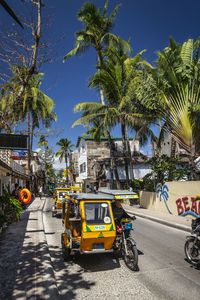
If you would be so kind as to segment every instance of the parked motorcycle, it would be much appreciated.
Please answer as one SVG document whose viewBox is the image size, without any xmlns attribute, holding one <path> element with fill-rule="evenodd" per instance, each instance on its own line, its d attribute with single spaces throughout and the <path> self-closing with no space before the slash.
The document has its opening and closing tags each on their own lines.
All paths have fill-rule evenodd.
<svg viewBox="0 0 200 300">
<path fill-rule="evenodd" d="M 200 265 L 200 217 L 195 220 L 192 220 L 192 231 L 191 236 L 187 236 L 186 238 L 185 247 L 184 246 L 186 256 L 188 261 L 192 264 L 196 266 Z"/>
<path fill-rule="evenodd" d="M 132 237 L 130 235 L 130 231 L 133 230 L 132 226 L 131 219 L 127 218 L 125 219 L 121 219 L 121 221 L 117 223 L 116 224 L 116 228 L 117 232 L 115 241 L 113 247 L 115 251 L 120 251 L 125 262 L 128 268 L 134 271 L 137 270 L 138 266 L 138 253 L 136 245 L 136 243 Z"/>
</svg>

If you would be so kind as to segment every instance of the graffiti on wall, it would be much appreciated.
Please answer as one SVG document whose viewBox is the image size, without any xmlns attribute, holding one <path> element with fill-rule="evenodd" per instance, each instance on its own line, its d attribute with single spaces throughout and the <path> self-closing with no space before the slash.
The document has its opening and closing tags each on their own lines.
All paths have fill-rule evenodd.
<svg viewBox="0 0 200 300">
<path fill-rule="evenodd" d="M 157 197 L 161 198 L 160 199 L 161 202 L 163 200 L 167 209 L 170 214 L 173 214 L 169 208 L 167 202 L 169 196 L 168 194 L 168 190 L 169 190 L 167 185 L 158 184 L 157 187 Z"/>
<path fill-rule="evenodd" d="M 197 200 L 196 197 L 184 197 L 176 200 L 177 209 L 178 213 L 178 215 L 183 216 L 192 215 L 196 217 L 199 217 L 200 215 L 200 201 Z"/>
<path fill-rule="evenodd" d="M 190 197 L 184 196 L 186 197 L 178 198 L 176 201 L 178 215 L 183 216 L 191 215 L 197 217 L 199 217 L 200 215 L 200 199 L 196 197 Z M 169 199 L 169 195 L 168 193 L 169 189 L 167 185 L 158 184 L 157 187 L 157 198 L 159 198 L 161 202 L 163 200 L 165 205 L 167 209 L 170 214 L 173 214 L 169 207 L 167 203 L 168 197 Z"/>
</svg>

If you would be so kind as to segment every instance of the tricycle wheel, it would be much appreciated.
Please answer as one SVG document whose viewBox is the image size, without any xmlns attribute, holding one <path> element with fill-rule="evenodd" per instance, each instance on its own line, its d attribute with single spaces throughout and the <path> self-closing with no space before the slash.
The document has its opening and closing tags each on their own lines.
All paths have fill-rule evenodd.
<svg viewBox="0 0 200 300">
<path fill-rule="evenodd" d="M 63 237 L 61 238 L 62 250 L 62 254 L 64 261 L 65 261 L 69 260 L 70 256 L 70 248 L 67 248 L 65 245 Z"/>
</svg>

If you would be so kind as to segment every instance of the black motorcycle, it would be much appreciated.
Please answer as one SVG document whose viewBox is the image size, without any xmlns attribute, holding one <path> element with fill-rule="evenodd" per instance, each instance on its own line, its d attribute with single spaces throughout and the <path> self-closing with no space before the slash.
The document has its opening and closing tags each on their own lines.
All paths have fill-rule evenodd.
<svg viewBox="0 0 200 300">
<path fill-rule="evenodd" d="M 192 231 L 191 236 L 187 236 L 186 239 L 187 239 L 185 245 L 185 253 L 188 261 L 192 264 L 196 266 L 200 265 L 200 217 L 195 220 L 192 220 Z"/>
<path fill-rule="evenodd" d="M 133 230 L 132 226 L 131 219 L 127 218 L 125 219 L 121 219 L 120 221 L 116 221 L 116 231 L 117 229 L 116 238 L 113 247 L 115 251 L 120 251 L 125 262 L 128 268 L 134 271 L 138 269 L 138 253 L 136 245 L 136 243 L 132 237 L 130 235 L 130 231 Z"/>
</svg>

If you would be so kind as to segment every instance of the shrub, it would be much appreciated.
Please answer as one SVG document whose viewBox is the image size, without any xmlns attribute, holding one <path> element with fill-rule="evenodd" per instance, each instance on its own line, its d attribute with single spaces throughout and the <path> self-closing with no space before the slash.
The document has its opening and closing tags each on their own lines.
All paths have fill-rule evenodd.
<svg viewBox="0 0 200 300">
<path fill-rule="evenodd" d="M 4 223 L 5 224 L 9 224 L 14 221 L 18 220 L 22 211 L 22 207 L 21 204 L 18 199 L 17 199 L 10 194 L 11 193 L 7 191 L 6 193 L 4 190 L 4 194 L 1 196 L 0 197 L 0 204 L 1 208 L 0 215 L 0 227 L 2 227 Z"/>
</svg>

